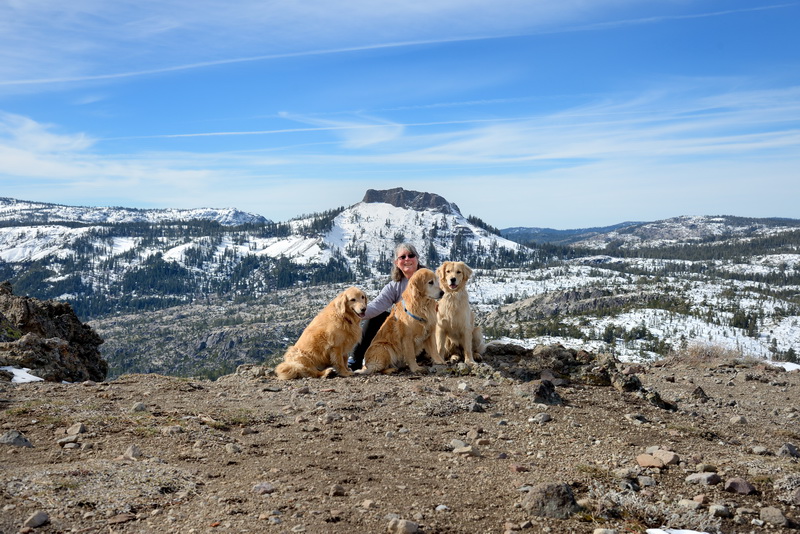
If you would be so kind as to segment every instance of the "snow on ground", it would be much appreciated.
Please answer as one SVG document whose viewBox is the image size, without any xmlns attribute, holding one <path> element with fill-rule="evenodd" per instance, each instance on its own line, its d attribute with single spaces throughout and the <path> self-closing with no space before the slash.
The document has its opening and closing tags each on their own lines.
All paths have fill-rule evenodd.
<svg viewBox="0 0 800 534">
<path fill-rule="evenodd" d="M 25 383 L 39 381 L 43 381 L 43 379 L 30 374 L 30 368 L 19 368 L 8 366 L 1 366 L 0 370 L 10 372 L 13 376 L 12 383 Z"/>
</svg>

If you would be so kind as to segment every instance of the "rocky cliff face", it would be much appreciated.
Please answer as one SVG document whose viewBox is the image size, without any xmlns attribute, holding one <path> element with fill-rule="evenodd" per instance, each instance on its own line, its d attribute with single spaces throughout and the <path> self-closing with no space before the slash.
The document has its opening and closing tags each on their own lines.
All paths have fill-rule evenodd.
<svg viewBox="0 0 800 534">
<path fill-rule="evenodd" d="M 31 373 L 48 381 L 59 382 L 63 381 L 74 382 L 89 380 L 103 381 L 108 370 L 108 364 L 101 356 L 98 348 L 104 341 L 88 326 L 80 321 L 68 303 L 49 300 L 45 301 L 14 295 L 10 283 L 4 281 L 0 286 L 0 366 L 9 366 L 29 368 Z"/>
<path fill-rule="evenodd" d="M 405 208 L 420 211 L 428 209 L 436 210 L 442 213 L 451 214 L 460 213 L 458 207 L 437 194 L 428 193 L 406 190 L 402 188 L 396 188 L 387 190 L 377 190 L 371 189 L 367 190 L 362 202 L 367 203 L 386 203 L 401 208 Z"/>
</svg>

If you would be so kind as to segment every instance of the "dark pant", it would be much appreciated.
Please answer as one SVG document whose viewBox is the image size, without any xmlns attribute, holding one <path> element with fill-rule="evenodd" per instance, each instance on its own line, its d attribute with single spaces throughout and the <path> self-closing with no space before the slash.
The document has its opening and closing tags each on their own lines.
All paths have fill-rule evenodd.
<svg viewBox="0 0 800 534">
<path fill-rule="evenodd" d="M 359 344 L 354 348 L 352 360 L 349 367 L 354 370 L 360 369 L 363 365 L 364 355 L 381 326 L 389 316 L 390 312 L 384 312 L 379 315 L 371 319 L 367 320 L 363 328 L 362 338 Z"/>
</svg>

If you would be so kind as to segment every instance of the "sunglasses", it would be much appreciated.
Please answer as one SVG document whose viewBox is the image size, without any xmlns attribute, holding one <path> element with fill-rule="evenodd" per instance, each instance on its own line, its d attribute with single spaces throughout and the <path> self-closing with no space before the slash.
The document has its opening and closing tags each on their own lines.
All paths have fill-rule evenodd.
<svg viewBox="0 0 800 534">
<path fill-rule="evenodd" d="M 408 253 L 410 254 L 398 256 L 398 258 L 396 259 L 401 260 L 412 259 L 416 258 L 416 254 L 412 253 Z"/>
</svg>

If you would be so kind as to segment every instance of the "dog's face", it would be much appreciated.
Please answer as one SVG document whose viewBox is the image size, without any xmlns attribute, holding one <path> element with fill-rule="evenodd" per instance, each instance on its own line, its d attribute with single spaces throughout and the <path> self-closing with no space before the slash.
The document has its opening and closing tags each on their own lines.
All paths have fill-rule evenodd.
<svg viewBox="0 0 800 534">
<path fill-rule="evenodd" d="M 463 289 L 472 274 L 472 269 L 463 262 L 457 261 L 446 261 L 437 270 L 441 286 L 449 291 L 458 291 Z"/>
<path fill-rule="evenodd" d="M 439 286 L 434 272 L 428 269 L 418 269 L 409 281 L 409 285 L 413 285 L 414 289 L 418 295 L 426 297 L 430 299 L 438 300 L 443 296 L 444 292 Z"/>
<path fill-rule="evenodd" d="M 337 296 L 337 307 L 342 314 L 351 313 L 361 318 L 363 318 L 366 312 L 367 306 L 367 296 L 363 291 L 355 287 L 350 287 Z"/>
</svg>

